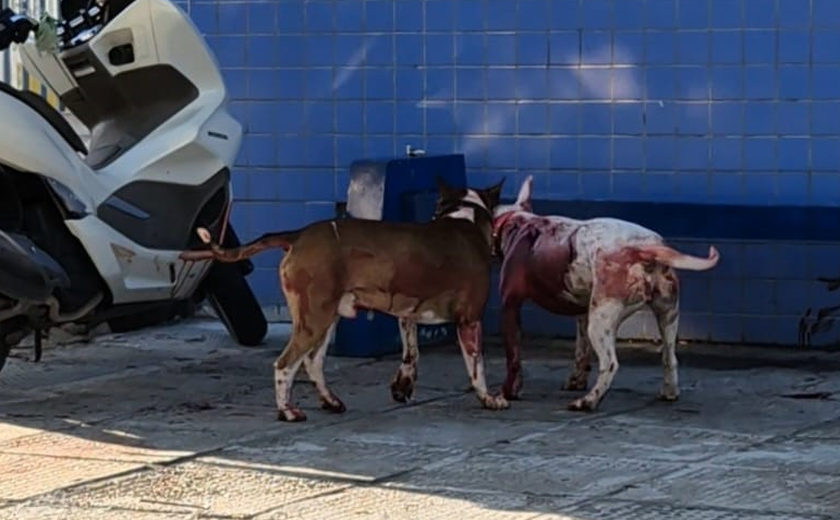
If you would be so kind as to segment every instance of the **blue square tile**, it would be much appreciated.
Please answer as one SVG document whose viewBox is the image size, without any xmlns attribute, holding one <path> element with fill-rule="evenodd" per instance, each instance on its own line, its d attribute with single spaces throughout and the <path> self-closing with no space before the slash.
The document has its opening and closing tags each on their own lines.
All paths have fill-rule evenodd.
<svg viewBox="0 0 840 520">
<path fill-rule="evenodd" d="M 648 172 L 645 176 L 645 189 L 647 200 L 656 202 L 658 201 L 662 202 L 672 200 L 677 192 L 677 180 L 679 176 L 671 172 Z"/>
<path fill-rule="evenodd" d="M 835 172 L 840 171 L 840 139 L 834 138 L 814 138 L 810 143 L 812 148 L 811 155 L 812 167 L 814 171 Z"/>
<path fill-rule="evenodd" d="M 579 167 L 583 170 L 606 170 L 610 168 L 611 164 L 611 138 L 589 137 L 582 137 L 579 142 L 580 149 L 579 154 Z"/>
<path fill-rule="evenodd" d="M 408 99 L 419 100 L 424 97 L 424 71 L 413 69 L 406 69 L 400 68 L 396 70 L 395 77 L 396 90 L 395 95 L 397 99 Z"/>
<path fill-rule="evenodd" d="M 580 116 L 580 104 L 567 104 L 553 104 L 549 105 L 549 121 L 551 134 L 562 134 L 577 135 L 579 132 Z"/>
<path fill-rule="evenodd" d="M 539 100 L 551 98 L 549 91 L 547 71 L 543 68 L 521 68 L 516 70 L 515 76 L 516 78 L 516 96 L 519 101 L 535 99 Z"/>
<path fill-rule="evenodd" d="M 646 87 L 646 95 L 649 100 L 670 100 L 674 98 L 676 92 L 675 83 L 676 75 L 675 73 L 676 69 L 670 68 L 664 68 L 648 67 L 645 73 Z"/>
<path fill-rule="evenodd" d="M 315 101 L 310 101 L 305 104 L 305 111 L 307 123 L 307 130 L 312 133 L 331 133 L 335 131 L 335 121 L 334 108 L 335 104 L 331 102 Z"/>
<path fill-rule="evenodd" d="M 777 300 L 777 312 L 781 315 L 790 315 L 798 317 L 802 315 L 810 305 L 810 286 L 798 280 L 776 280 Z"/>
<path fill-rule="evenodd" d="M 304 32 L 305 25 L 304 2 L 282 2 L 276 4 L 277 11 L 276 22 L 278 32 L 287 34 L 290 33 L 300 33 Z"/>
<path fill-rule="evenodd" d="M 516 99 L 516 70 L 511 68 L 505 69 L 500 69 L 490 68 L 486 70 L 486 81 L 487 95 L 488 99 L 501 100 Z"/>
<path fill-rule="evenodd" d="M 840 204 L 840 176 L 835 172 L 830 173 L 814 173 L 811 177 L 811 204 L 821 206 L 836 206 Z"/>
<path fill-rule="evenodd" d="M 800 280 L 804 282 L 811 279 L 812 275 L 809 260 L 809 254 L 810 244 L 783 243 L 783 242 L 776 244 L 776 254 L 778 273 L 777 278 Z M 838 184 L 836 192 L 840 195 L 840 184 Z"/>
<path fill-rule="evenodd" d="M 684 100 L 701 100 L 706 101 L 709 97 L 709 82 L 707 69 L 699 67 L 687 67 L 677 69 L 677 99 Z"/>
<path fill-rule="evenodd" d="M 703 202 L 708 202 L 707 200 L 709 189 L 709 175 L 705 172 L 680 172 L 676 179 L 678 198 L 681 201 L 694 203 Z"/>
<path fill-rule="evenodd" d="M 314 171 L 308 173 L 304 179 L 305 191 L 305 198 L 303 199 L 306 203 L 317 201 L 330 201 L 335 200 L 336 196 L 335 189 L 335 177 L 333 171 Z M 333 215 L 329 215 L 331 218 Z"/>
<path fill-rule="evenodd" d="M 311 2 L 305 2 L 305 25 L 307 33 L 328 33 L 334 31 L 335 27 L 334 18 L 334 2 L 309 1 Z"/>
<path fill-rule="evenodd" d="M 581 174 L 580 179 L 581 190 L 584 197 L 589 200 L 608 200 L 612 192 L 611 174 L 607 172 L 597 171 L 589 171 Z"/>
<path fill-rule="evenodd" d="M 274 77 L 275 90 L 273 95 L 277 99 L 301 99 L 305 97 L 305 91 L 306 77 L 303 70 L 284 70 L 275 72 Z"/>
<path fill-rule="evenodd" d="M 278 122 L 277 117 L 278 113 L 272 103 L 252 103 L 248 103 L 248 117 L 247 132 L 252 133 L 272 133 L 277 131 Z"/>
<path fill-rule="evenodd" d="M 716 102 L 711 105 L 711 130 L 713 134 L 724 135 L 736 135 L 743 133 L 744 111 L 744 104 L 739 102 Z"/>
<path fill-rule="evenodd" d="M 250 196 L 250 174 L 245 170 L 235 170 L 231 178 L 232 185 L 231 189 L 233 196 L 234 202 L 241 200 L 247 200 Z M 240 205 L 234 204 L 234 208 Z"/>
<path fill-rule="evenodd" d="M 516 55 L 517 65 L 547 65 L 549 60 L 547 35 L 538 33 L 525 33 L 516 35 Z"/>
<path fill-rule="evenodd" d="M 646 131 L 649 135 L 672 134 L 677 124 L 677 120 L 676 105 L 672 104 L 647 103 L 645 106 L 645 125 Z"/>
<path fill-rule="evenodd" d="M 428 70 L 426 76 L 426 95 L 429 99 L 438 101 L 445 100 L 452 100 L 454 96 L 454 69 L 450 68 L 439 68 Z"/>
<path fill-rule="evenodd" d="M 494 134 L 515 134 L 516 130 L 516 126 L 517 108 L 515 104 L 505 103 L 489 103 L 486 107 L 486 117 L 487 125 L 486 132 Z"/>
<path fill-rule="evenodd" d="M 779 139 L 777 143 L 778 153 L 778 169 L 782 171 L 794 171 L 804 172 L 808 170 L 809 164 L 809 154 L 810 150 L 809 141 L 805 139 L 788 138 L 786 139 Z"/>
<path fill-rule="evenodd" d="M 712 62 L 716 64 L 732 64 L 741 63 L 743 59 L 742 54 L 742 43 L 741 32 L 713 32 L 711 42 L 711 54 Z"/>
<path fill-rule="evenodd" d="M 389 66 L 393 67 L 394 63 L 394 51 L 391 35 L 377 35 L 375 36 L 367 36 L 365 40 L 366 47 L 364 53 L 365 59 L 365 63 L 370 66 Z"/>
<path fill-rule="evenodd" d="M 246 38 L 241 36 L 208 36 L 207 41 L 221 68 L 238 67 L 243 67 L 246 63 Z"/>
<path fill-rule="evenodd" d="M 424 126 L 423 121 L 423 109 L 418 107 L 415 103 L 398 102 L 395 107 L 396 117 L 396 125 L 395 132 L 397 135 L 408 134 L 422 134 Z"/>
<path fill-rule="evenodd" d="M 781 63 L 809 63 L 811 49 L 810 44 L 810 33 L 805 30 L 784 30 L 778 32 L 778 61 Z"/>
<path fill-rule="evenodd" d="M 727 0 L 711 0 L 710 4 L 711 8 L 710 26 L 717 29 L 724 28 L 731 29 L 740 27 L 742 18 L 742 2 Z"/>
<path fill-rule="evenodd" d="M 454 134 L 456 129 L 454 111 L 451 106 L 440 106 L 426 112 L 426 129 L 429 134 L 449 135 Z"/>
<path fill-rule="evenodd" d="M 363 142 L 361 131 L 357 134 L 353 135 L 340 135 L 335 137 L 336 155 L 335 161 L 337 167 L 346 171 L 354 161 L 361 159 L 365 156 Z M 343 192 L 346 193 L 346 187 Z"/>
<path fill-rule="evenodd" d="M 838 99 L 838 86 L 840 86 L 840 66 L 826 65 L 814 65 L 811 71 L 811 93 L 813 98 L 818 99 Z"/>
<path fill-rule="evenodd" d="M 765 344 L 776 345 L 783 344 L 787 341 L 787 337 L 783 340 L 779 330 L 784 330 L 784 325 L 780 324 L 778 319 L 774 316 L 767 317 L 757 316 L 745 316 L 742 321 L 743 331 L 743 342 L 751 344 Z"/>
<path fill-rule="evenodd" d="M 581 63 L 586 64 L 590 64 L 595 65 L 612 63 L 612 51 L 611 34 L 606 32 L 593 32 L 587 31 L 582 33 Z"/>
<path fill-rule="evenodd" d="M 808 176 L 800 172 L 795 173 L 782 173 L 778 174 L 777 178 L 778 204 L 804 205 L 809 204 L 809 187 Z"/>
<path fill-rule="evenodd" d="M 390 102 L 368 102 L 366 106 L 366 114 L 365 127 L 366 133 L 373 134 L 393 134 L 395 129 L 394 126 L 394 103 Z"/>
<path fill-rule="evenodd" d="M 455 113 L 456 123 L 459 134 L 477 134 L 486 132 L 485 121 L 485 109 L 484 104 L 478 103 L 460 103 L 456 106 Z"/>
<path fill-rule="evenodd" d="M 388 0 L 367 0 L 364 2 L 365 26 L 366 32 L 392 32 L 394 29 L 395 21 L 394 16 L 395 2 Z M 348 0 L 342 0 L 342 2 L 336 2 L 339 4 Z"/>
<path fill-rule="evenodd" d="M 635 135 L 641 135 L 644 129 L 644 105 L 641 103 L 622 103 L 613 105 L 613 130 L 616 134 Z"/>
<path fill-rule="evenodd" d="M 485 38 L 484 34 L 480 33 L 463 33 L 456 36 L 456 49 L 458 65 L 480 65 L 484 64 L 485 60 L 484 48 Z"/>
<path fill-rule="evenodd" d="M 365 72 L 366 98 L 374 100 L 390 99 L 394 99 L 394 84 L 393 69 L 388 68 L 384 69 L 372 69 L 368 68 Z"/>
<path fill-rule="evenodd" d="M 709 165 L 709 140 L 702 138 L 682 138 L 677 140 L 678 167 L 681 171 L 692 170 L 701 170 L 705 171 Z"/>
<path fill-rule="evenodd" d="M 307 138 L 306 155 L 307 166 L 314 167 L 332 167 L 335 165 L 334 136 L 330 135 L 311 135 Z"/>
<path fill-rule="evenodd" d="M 743 249 L 743 259 L 744 265 L 749 267 L 748 277 L 755 279 L 773 279 L 777 277 L 779 273 L 776 244 L 765 242 L 754 242 L 744 244 Z"/>
<path fill-rule="evenodd" d="M 539 138 L 520 138 L 516 139 L 517 153 L 517 167 L 521 169 L 531 170 L 548 169 L 550 162 L 550 140 L 546 138 L 537 137 Z"/>
<path fill-rule="evenodd" d="M 777 103 L 777 130 L 780 135 L 804 135 L 808 133 L 810 112 L 808 103 L 804 102 L 795 102 L 783 101 Z"/>
<path fill-rule="evenodd" d="M 744 13 L 744 28 L 771 28 L 776 26 L 776 15 L 775 0 L 748 0 L 743 3 Z"/>
<path fill-rule="evenodd" d="M 645 164 L 645 149 L 643 140 L 640 138 L 621 138 L 613 140 L 613 167 L 617 169 L 640 170 L 644 168 Z"/>
<path fill-rule="evenodd" d="M 776 97 L 776 72 L 774 66 L 748 66 L 743 68 L 744 96 L 749 99 L 772 99 Z"/>
<path fill-rule="evenodd" d="M 494 169 L 503 168 L 516 168 L 516 143 L 515 139 L 509 138 L 498 140 L 496 144 L 487 149 L 487 160 L 490 167 Z"/>
<path fill-rule="evenodd" d="M 425 47 L 430 50 L 426 54 L 426 63 L 430 65 L 450 65 L 454 63 L 454 37 L 450 34 L 425 34 Z"/>
<path fill-rule="evenodd" d="M 567 69 L 561 69 L 551 68 L 548 71 L 549 87 L 552 99 L 573 100 L 577 100 L 580 95 L 580 85 L 578 77 L 574 71 Z"/>
<path fill-rule="evenodd" d="M 775 31 L 765 30 L 759 31 L 745 31 L 743 36 L 744 40 L 744 58 L 745 62 L 753 64 L 773 64 L 775 61 L 776 35 Z"/>
<path fill-rule="evenodd" d="M 512 31 L 516 29 L 517 17 L 517 3 L 506 0 L 486 0 L 485 4 L 486 14 L 486 29 L 489 31 Z"/>
<path fill-rule="evenodd" d="M 344 84 L 352 82 L 354 78 L 361 75 L 361 71 L 358 69 L 353 70 L 349 76 L 336 77 L 334 81 L 331 68 L 324 67 L 318 68 L 313 68 L 306 69 L 306 87 L 305 94 L 308 99 L 312 100 L 316 99 L 329 100 L 333 99 L 333 92 L 337 91 L 346 92 Z"/>
<path fill-rule="evenodd" d="M 516 64 L 516 49 L 517 41 L 515 36 L 511 34 L 488 34 L 486 37 L 486 65 L 507 65 L 511 66 Z"/>
<path fill-rule="evenodd" d="M 610 105 L 603 103 L 584 103 L 580 105 L 581 123 L 580 129 L 581 134 L 600 135 L 607 135 L 612 133 L 612 122 Z"/>
<path fill-rule="evenodd" d="M 743 192 L 740 173 L 730 172 L 713 172 L 709 177 L 709 184 L 708 195 L 710 202 L 721 203 L 733 203 L 740 202 L 743 197 Z"/>
<path fill-rule="evenodd" d="M 679 57 L 679 63 L 684 65 L 693 64 L 706 64 L 710 61 L 709 40 L 709 33 L 705 32 L 677 32 L 677 50 Z M 649 57 L 651 49 L 649 40 L 648 53 Z M 662 50 L 657 51 L 662 53 Z"/>
<path fill-rule="evenodd" d="M 836 29 L 831 31 L 813 31 L 812 36 L 813 40 L 812 59 L 814 63 L 831 63 L 836 64 L 840 63 L 840 32 Z M 837 24 L 840 25 L 840 19 Z"/>
<path fill-rule="evenodd" d="M 419 34 L 403 34 L 399 33 L 395 35 L 395 55 L 396 61 L 399 66 L 416 66 L 422 64 L 424 60 L 423 53 L 423 36 Z"/>
<path fill-rule="evenodd" d="M 248 80 L 248 76 L 245 70 L 224 70 L 224 81 L 229 97 L 234 100 L 248 98 L 247 88 Z"/>
<path fill-rule="evenodd" d="M 549 115 L 548 105 L 543 103 L 529 103 L 527 104 L 521 104 L 517 105 L 518 110 L 517 119 L 518 129 L 518 134 L 535 134 L 540 135 L 548 133 Z"/>
<path fill-rule="evenodd" d="M 453 31 L 455 28 L 455 17 L 454 2 L 446 0 L 425 0 L 425 9 L 426 31 Z"/>
<path fill-rule="evenodd" d="M 260 99 L 274 99 L 276 95 L 275 80 L 275 76 L 274 71 L 265 69 L 250 69 L 247 74 L 248 78 L 248 97 L 255 100 Z"/>
<path fill-rule="evenodd" d="M 646 64 L 650 65 L 661 64 L 671 64 L 676 62 L 677 52 L 678 47 L 677 42 L 677 33 L 673 31 L 665 31 L 663 32 L 649 32 L 645 33 L 646 55 L 645 53 Z"/>
<path fill-rule="evenodd" d="M 619 2 L 613 2 L 614 19 L 615 27 L 624 29 L 629 28 L 640 28 L 644 26 L 644 17 L 645 15 L 644 0 L 623 0 Z"/>
<path fill-rule="evenodd" d="M 276 39 L 272 36 L 252 35 L 247 37 L 247 65 L 251 67 L 270 67 L 274 65 L 276 61 L 276 56 L 274 43 Z"/>
<path fill-rule="evenodd" d="M 297 167 L 306 166 L 306 141 L 303 137 L 297 136 L 286 136 L 280 137 L 276 140 L 276 150 L 275 159 L 277 164 L 281 164 L 285 167 Z"/>
<path fill-rule="evenodd" d="M 483 2 L 480 0 L 463 0 L 455 3 L 455 24 L 458 31 L 481 31 L 484 27 L 484 22 L 485 16 Z"/>
<path fill-rule="evenodd" d="M 578 72 L 582 86 L 580 94 L 581 99 L 598 100 L 612 100 L 612 75 L 610 69 L 583 69 Z"/>
<path fill-rule="evenodd" d="M 685 278 L 680 280 L 680 294 L 680 310 L 684 313 L 702 313 L 709 312 L 711 308 L 709 294 L 709 280 L 705 278 Z"/>
<path fill-rule="evenodd" d="M 518 0 L 518 9 L 517 26 L 518 30 L 532 31 L 548 29 L 550 24 L 549 11 L 549 0 Z"/>
<path fill-rule="evenodd" d="M 765 102 L 763 103 L 748 103 L 744 105 L 744 133 L 748 135 L 770 135 L 776 133 L 776 105 L 773 103 Z"/>
<path fill-rule="evenodd" d="M 580 181 L 580 176 L 578 173 L 564 172 L 553 172 L 548 176 L 547 196 L 554 199 L 567 200 L 579 198 L 581 192 Z M 557 163 L 566 164 L 566 162 L 562 161 L 563 157 L 558 160 L 552 151 L 552 166 L 556 167 Z M 574 153 L 576 154 L 576 148 Z"/>
<path fill-rule="evenodd" d="M 612 2 L 605 0 L 589 0 L 586 2 L 582 2 L 581 5 L 580 17 L 581 27 L 587 29 L 601 29 L 613 27 L 613 17 Z"/>
<path fill-rule="evenodd" d="M 666 135 L 661 137 L 649 137 L 646 141 L 646 166 L 648 170 L 666 170 L 671 171 L 675 169 L 676 163 L 676 140 L 672 137 Z"/>
<path fill-rule="evenodd" d="M 684 103 L 676 106 L 676 129 L 679 135 L 684 135 L 705 136 L 709 131 L 709 107 L 706 103 L 701 104 L 693 103 Z"/>
<path fill-rule="evenodd" d="M 214 35 L 218 33 L 218 21 L 216 3 L 197 3 L 192 6 L 190 13 L 190 17 L 201 32 L 206 35 Z"/>
<path fill-rule="evenodd" d="M 335 51 L 334 50 L 334 37 L 329 35 L 308 35 L 305 39 L 305 63 L 309 66 L 332 66 L 334 62 Z M 299 48 L 285 48 L 281 46 L 278 49 L 278 65 L 300 65 L 300 57 L 301 53 Z"/>
<path fill-rule="evenodd" d="M 421 0 L 403 0 L 399 2 L 394 2 L 395 14 L 395 27 L 396 31 L 407 32 L 418 32 L 422 31 L 423 23 L 423 8 L 424 2 Z"/>
<path fill-rule="evenodd" d="M 276 13 L 276 4 L 273 2 L 254 2 L 248 4 L 248 30 L 250 34 L 260 33 L 267 34 L 272 34 L 276 33 L 275 21 L 277 16 Z"/>
<path fill-rule="evenodd" d="M 247 155 L 248 165 L 253 166 L 259 166 L 264 167 L 276 165 L 275 159 L 274 146 L 275 141 L 274 136 L 270 135 L 254 134 L 246 134 L 244 137 L 246 151 Z"/>
<path fill-rule="evenodd" d="M 741 281 L 736 279 L 724 279 L 712 278 L 710 281 L 710 296 L 712 301 L 715 302 L 715 314 L 740 314 L 744 312 L 744 299 L 743 286 Z"/>
<path fill-rule="evenodd" d="M 614 172 L 612 178 L 612 195 L 614 199 L 628 201 L 641 201 L 646 199 L 644 174 L 639 171 L 631 171 L 627 172 Z"/>
<path fill-rule="evenodd" d="M 840 23 L 840 4 L 833 0 L 812 0 L 812 21 L 814 26 L 819 27 L 837 27 Z"/>
<path fill-rule="evenodd" d="M 340 102 L 336 104 L 335 112 L 336 124 L 335 132 L 342 134 L 349 134 L 362 133 L 364 130 L 364 108 L 362 104 L 358 102 Z M 294 106 L 292 103 L 290 106 Z"/>
<path fill-rule="evenodd" d="M 641 64 L 644 60 L 645 51 L 644 42 L 644 33 L 635 31 L 629 31 L 627 32 L 617 32 L 613 33 L 613 63 L 617 64 L 632 65 L 636 65 Z"/>
<path fill-rule="evenodd" d="M 775 204 L 777 196 L 776 183 L 776 178 L 774 174 L 765 172 L 745 172 L 742 179 L 746 201 L 752 204 L 763 205 L 771 205 Z"/>
<path fill-rule="evenodd" d="M 710 82 L 712 99 L 738 99 L 742 98 L 743 86 L 742 68 L 738 67 L 715 67 L 710 70 Z"/>
<path fill-rule="evenodd" d="M 676 24 L 676 2 L 664 1 L 647 1 L 645 4 L 645 20 L 647 28 L 673 28 Z"/>
<path fill-rule="evenodd" d="M 776 314 L 776 305 L 775 282 L 771 280 L 748 279 L 744 281 L 744 287 L 745 303 L 750 314 L 755 314 L 767 316 Z"/>
<path fill-rule="evenodd" d="M 807 27 L 810 23 L 810 5 L 797 0 L 778 0 L 778 22 L 781 27 Z"/>
<path fill-rule="evenodd" d="M 358 0 L 345 0 L 340 2 L 335 2 L 335 24 L 337 32 L 363 32 L 365 28 L 364 9 L 365 3 Z M 375 2 L 369 2 L 369 5 Z"/>
<path fill-rule="evenodd" d="M 219 34 L 245 34 L 247 31 L 247 12 L 248 4 L 240 3 L 219 3 L 217 7 L 218 17 L 218 28 Z"/>
<path fill-rule="evenodd" d="M 745 276 L 743 243 L 737 242 L 733 242 L 727 241 L 715 244 L 720 254 L 720 262 L 715 268 L 715 277 L 720 278 L 741 278 Z"/>
<path fill-rule="evenodd" d="M 838 266 L 840 266 L 840 245 L 834 243 L 829 244 L 814 244 L 809 246 L 809 252 L 811 269 L 814 276 L 825 277 L 835 277 L 838 273 Z M 812 296 L 818 296 L 819 293 L 828 293 L 827 288 L 821 283 L 818 291 L 812 291 Z M 836 293 L 832 292 L 830 297 L 834 300 L 831 304 L 836 304 Z"/>
<path fill-rule="evenodd" d="M 679 21 L 679 27 L 683 29 L 707 29 L 709 20 L 709 4 L 707 0 L 680 0 L 678 17 Z"/>
<path fill-rule="evenodd" d="M 580 63 L 580 38 L 576 32 L 560 32 L 558 33 L 552 33 L 549 37 L 549 42 L 550 64 L 573 65 Z"/>
<path fill-rule="evenodd" d="M 825 135 L 840 134 L 840 102 L 833 101 L 829 102 L 813 102 L 811 105 L 811 133 L 817 135 Z"/>
<path fill-rule="evenodd" d="M 484 70 L 479 68 L 472 69 L 466 68 L 458 68 L 456 71 L 456 97 L 460 100 L 481 100 L 485 99 L 485 91 Z"/>
<path fill-rule="evenodd" d="M 735 171 L 741 169 L 742 165 L 742 147 L 743 139 L 714 138 L 711 144 L 712 170 L 724 170 Z"/>
<path fill-rule="evenodd" d="M 762 171 L 773 170 L 777 168 L 777 141 L 774 139 L 745 139 L 743 144 L 744 162 L 744 169 L 752 171 Z"/>
</svg>

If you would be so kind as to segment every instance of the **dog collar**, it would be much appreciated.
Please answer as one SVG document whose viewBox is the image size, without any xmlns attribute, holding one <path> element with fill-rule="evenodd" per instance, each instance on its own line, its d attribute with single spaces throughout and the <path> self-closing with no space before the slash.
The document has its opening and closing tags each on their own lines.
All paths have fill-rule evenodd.
<svg viewBox="0 0 840 520">
<path fill-rule="evenodd" d="M 492 255 L 502 258 L 501 244 L 502 232 L 504 227 L 515 215 L 517 211 L 509 211 L 498 218 L 494 220 L 492 236 Z"/>
</svg>

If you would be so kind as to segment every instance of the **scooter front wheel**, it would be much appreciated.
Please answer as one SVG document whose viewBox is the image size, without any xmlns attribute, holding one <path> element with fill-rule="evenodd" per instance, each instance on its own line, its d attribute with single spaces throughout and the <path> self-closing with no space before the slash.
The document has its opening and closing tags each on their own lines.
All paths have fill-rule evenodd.
<svg viewBox="0 0 840 520">
<path fill-rule="evenodd" d="M 216 262 L 211 268 L 204 283 L 204 287 L 207 299 L 229 332 L 243 346 L 255 346 L 260 344 L 266 336 L 267 330 L 267 321 L 260 306 L 239 266 L 233 263 L 222 263 Z"/>
</svg>

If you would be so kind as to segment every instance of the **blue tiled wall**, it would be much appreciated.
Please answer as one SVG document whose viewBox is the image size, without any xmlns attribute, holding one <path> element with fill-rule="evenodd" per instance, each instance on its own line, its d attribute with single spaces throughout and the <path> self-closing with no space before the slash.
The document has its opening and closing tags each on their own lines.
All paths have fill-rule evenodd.
<svg viewBox="0 0 840 520">
<path fill-rule="evenodd" d="M 346 196 L 347 167 L 354 158 L 400 154 L 407 143 L 434 153 L 465 152 L 470 182 L 484 185 L 506 174 L 508 197 L 525 174 L 534 174 L 537 197 L 753 204 L 840 205 L 840 0 L 335 0 L 211 1 L 191 0 L 187 5 L 199 28 L 205 33 L 224 70 L 236 114 L 246 126 L 246 136 L 235 174 L 237 202 L 233 220 L 246 239 L 269 229 L 291 228 L 333 214 L 333 202 Z M 264 303 L 279 302 L 273 255 L 260 255 L 252 282 Z"/>
</svg>

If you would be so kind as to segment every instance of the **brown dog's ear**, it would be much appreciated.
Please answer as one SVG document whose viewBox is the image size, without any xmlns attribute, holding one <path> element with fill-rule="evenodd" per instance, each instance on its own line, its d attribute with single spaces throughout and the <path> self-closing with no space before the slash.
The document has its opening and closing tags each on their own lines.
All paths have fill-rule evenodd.
<svg viewBox="0 0 840 520">
<path fill-rule="evenodd" d="M 502 176 L 502 179 L 496 184 L 482 190 L 481 191 L 483 197 L 488 204 L 488 208 L 492 210 L 494 208 L 498 205 L 500 200 L 501 190 L 506 178 Z"/>
</svg>

